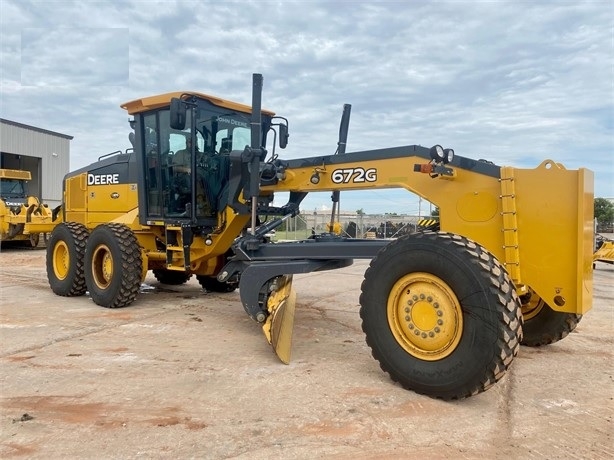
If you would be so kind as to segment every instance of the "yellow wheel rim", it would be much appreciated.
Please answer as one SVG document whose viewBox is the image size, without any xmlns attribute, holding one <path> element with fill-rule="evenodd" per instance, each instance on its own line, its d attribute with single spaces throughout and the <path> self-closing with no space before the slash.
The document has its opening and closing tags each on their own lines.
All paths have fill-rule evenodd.
<svg viewBox="0 0 614 460">
<path fill-rule="evenodd" d="M 439 278 L 427 273 L 417 272 L 405 276 L 397 281 L 390 292 L 387 304 L 387 311 L 388 323 L 395 338 L 401 347 L 411 355 L 421 360 L 432 361 L 443 359 L 453 352 L 461 339 L 463 328 L 462 309 L 456 296 L 447 284 Z"/>
<path fill-rule="evenodd" d="M 100 245 L 94 251 L 92 259 L 92 271 L 93 279 L 98 288 L 103 289 L 108 288 L 112 280 L 113 274 L 113 258 L 109 248 L 105 245 Z"/>
<path fill-rule="evenodd" d="M 523 316 L 524 321 L 529 320 L 538 315 L 541 310 L 544 307 L 545 303 L 541 297 L 531 290 L 531 296 L 528 302 L 522 304 L 521 309 Z"/>
<path fill-rule="evenodd" d="M 53 247 L 53 257 L 52 255 L 53 267 L 54 273 L 57 279 L 63 280 L 67 277 L 69 269 L 70 260 L 69 251 L 68 247 L 64 241 L 60 241 Z"/>
</svg>

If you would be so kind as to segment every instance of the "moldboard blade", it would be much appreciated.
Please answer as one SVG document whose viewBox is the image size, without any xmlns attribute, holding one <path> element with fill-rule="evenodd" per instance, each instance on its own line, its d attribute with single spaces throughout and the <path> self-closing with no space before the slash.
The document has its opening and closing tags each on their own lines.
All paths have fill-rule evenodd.
<svg viewBox="0 0 614 460">
<path fill-rule="evenodd" d="M 293 327 L 296 302 L 296 294 L 292 287 L 292 275 L 285 275 L 280 286 L 269 298 L 267 303 L 267 307 L 270 313 L 263 327 L 264 333 L 280 360 L 285 364 L 289 364 L 291 356 L 291 351 Z"/>
</svg>

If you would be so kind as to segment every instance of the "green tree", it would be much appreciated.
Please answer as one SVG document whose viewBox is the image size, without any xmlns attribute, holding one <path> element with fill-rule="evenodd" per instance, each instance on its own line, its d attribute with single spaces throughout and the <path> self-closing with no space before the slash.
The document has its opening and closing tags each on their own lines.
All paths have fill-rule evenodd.
<svg viewBox="0 0 614 460">
<path fill-rule="evenodd" d="M 614 204 L 610 201 L 604 198 L 595 198 L 594 203 L 594 215 L 597 220 L 599 225 L 610 225 L 614 220 Z"/>
<path fill-rule="evenodd" d="M 364 215 L 365 213 L 363 209 L 361 208 L 357 210 L 356 209 L 356 214 L 359 215 Z"/>
<path fill-rule="evenodd" d="M 431 216 L 436 217 L 440 216 L 439 215 L 439 209 L 440 208 L 436 207 L 432 210 L 431 215 Z"/>
</svg>

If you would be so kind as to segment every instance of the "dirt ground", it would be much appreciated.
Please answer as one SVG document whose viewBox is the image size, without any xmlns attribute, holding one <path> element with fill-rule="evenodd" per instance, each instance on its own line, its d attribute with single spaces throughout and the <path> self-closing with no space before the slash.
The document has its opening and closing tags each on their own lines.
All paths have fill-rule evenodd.
<svg viewBox="0 0 614 460">
<path fill-rule="evenodd" d="M 483 394 L 457 402 L 444 402 L 410 392 L 393 383 L 372 358 L 361 331 L 358 304 L 360 285 L 368 262 L 360 261 L 343 270 L 296 276 L 294 284 L 298 294 L 292 363 L 281 365 L 266 342 L 259 326 L 247 317 L 236 294 L 212 294 L 203 292 L 195 279 L 180 287 L 163 286 L 149 276 L 136 303 L 121 310 L 107 310 L 95 305 L 88 297 L 64 298 L 53 295 L 45 277 L 45 250 L 4 249 L 0 253 L 0 458 L 210 458 L 265 459 L 277 458 L 386 459 L 391 458 L 544 459 L 609 459 L 614 457 L 614 265 L 596 265 L 594 307 L 569 337 L 551 346 L 533 349 L 523 347 L 505 378 Z"/>
</svg>

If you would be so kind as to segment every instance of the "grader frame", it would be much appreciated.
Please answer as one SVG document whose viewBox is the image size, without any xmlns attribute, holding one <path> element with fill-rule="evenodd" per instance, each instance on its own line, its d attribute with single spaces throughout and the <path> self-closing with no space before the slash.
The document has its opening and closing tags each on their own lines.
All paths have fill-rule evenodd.
<svg viewBox="0 0 614 460">
<path fill-rule="evenodd" d="M 366 339 L 381 367 L 406 388 L 445 399 L 460 398 L 484 391 L 504 375 L 522 343 L 538 346 L 561 339 L 571 331 L 592 304 L 592 172 L 586 169 L 570 170 L 550 159 L 533 169 L 501 167 L 489 162 L 453 155 L 452 150 L 414 145 L 281 161 L 274 151 L 267 160 L 266 135 L 270 130 L 279 135 L 279 146 L 284 148 L 288 137 L 287 120 L 261 109 L 262 75 L 254 74 L 252 107 L 197 93 L 172 93 L 135 100 L 122 105 L 134 119 L 134 152 L 110 157 L 66 176 L 63 222 L 51 237 L 47 266 L 51 288 L 59 295 L 81 295 L 88 289 L 95 303 L 110 308 L 127 306 L 137 298 L 140 282 L 151 269 L 160 281 L 179 285 L 195 274 L 204 289 L 228 292 L 238 287 L 245 312 L 260 325 L 282 362 L 289 362 L 296 295 L 292 288 L 292 275 L 345 267 L 358 258 L 373 259 L 361 288 L 361 314 Z M 400 187 L 425 198 L 440 209 L 440 231 L 408 235 L 394 241 L 350 239 L 331 234 L 321 234 L 300 242 L 272 243 L 265 235 L 297 212 L 303 199 L 311 191 L 345 191 Z M 178 134 L 192 141 L 188 200 L 184 212 L 173 205 L 171 146 L 166 138 Z M 240 133 L 239 128 L 250 131 L 250 145 L 228 151 L 220 147 Z M 339 143 L 344 153 L 350 113 L 343 112 Z M 280 208 L 272 206 L 274 192 L 289 192 L 289 202 Z M 198 144 L 209 153 L 204 157 Z M 262 224 L 260 216 L 271 218 Z"/>
</svg>

